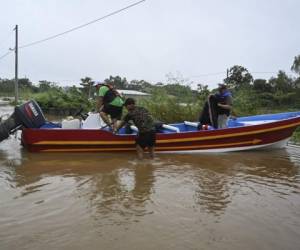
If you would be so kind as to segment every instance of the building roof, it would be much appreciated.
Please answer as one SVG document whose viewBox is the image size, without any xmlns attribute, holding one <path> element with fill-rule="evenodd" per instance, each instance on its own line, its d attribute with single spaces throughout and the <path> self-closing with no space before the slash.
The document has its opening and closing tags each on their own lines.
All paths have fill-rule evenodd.
<svg viewBox="0 0 300 250">
<path fill-rule="evenodd" d="M 117 90 L 120 94 L 124 95 L 128 95 L 143 96 L 149 96 L 150 94 L 134 90 L 123 90 L 119 89 Z"/>
</svg>

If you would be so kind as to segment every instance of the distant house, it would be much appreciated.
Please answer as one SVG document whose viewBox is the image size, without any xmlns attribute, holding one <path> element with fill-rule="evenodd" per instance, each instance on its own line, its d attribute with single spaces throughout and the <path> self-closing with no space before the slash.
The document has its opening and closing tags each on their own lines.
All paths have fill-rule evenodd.
<svg viewBox="0 0 300 250">
<path fill-rule="evenodd" d="M 118 89 L 117 91 L 123 96 L 126 98 L 132 98 L 136 99 L 147 98 L 151 96 L 150 94 L 134 90 L 124 90 Z"/>
</svg>

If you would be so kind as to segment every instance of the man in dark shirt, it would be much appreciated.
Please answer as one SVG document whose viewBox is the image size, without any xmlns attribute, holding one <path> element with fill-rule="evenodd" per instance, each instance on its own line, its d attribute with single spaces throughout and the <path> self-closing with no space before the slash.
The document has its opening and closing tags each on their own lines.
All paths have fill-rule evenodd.
<svg viewBox="0 0 300 250">
<path fill-rule="evenodd" d="M 218 128 L 223 129 L 223 128 L 227 128 L 228 124 L 228 121 L 232 107 L 232 96 L 230 91 L 228 90 L 226 85 L 224 84 L 219 84 L 219 88 L 218 89 L 219 91 L 220 92 L 215 95 L 217 99 L 218 103 Z"/>
<path fill-rule="evenodd" d="M 143 153 L 145 148 L 148 148 L 149 153 L 151 158 L 155 157 L 154 156 L 154 148 L 156 139 L 155 138 L 155 130 L 154 121 L 151 115 L 148 110 L 142 107 L 135 106 L 135 100 L 131 98 L 127 98 L 124 105 L 128 111 L 127 115 L 123 118 L 121 122 L 114 131 L 116 133 L 122 126 L 132 120 L 134 124 L 138 129 L 138 134 L 136 140 L 136 148 L 139 159 L 143 158 Z"/>
</svg>

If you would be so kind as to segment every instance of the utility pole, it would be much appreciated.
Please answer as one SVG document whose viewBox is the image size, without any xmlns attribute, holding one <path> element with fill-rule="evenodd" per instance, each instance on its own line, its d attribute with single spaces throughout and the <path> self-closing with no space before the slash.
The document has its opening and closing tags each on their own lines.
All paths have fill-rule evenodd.
<svg viewBox="0 0 300 250">
<path fill-rule="evenodd" d="M 16 25 L 14 31 L 15 29 L 15 105 L 19 104 L 18 103 L 19 96 L 18 95 L 18 25 Z"/>
</svg>

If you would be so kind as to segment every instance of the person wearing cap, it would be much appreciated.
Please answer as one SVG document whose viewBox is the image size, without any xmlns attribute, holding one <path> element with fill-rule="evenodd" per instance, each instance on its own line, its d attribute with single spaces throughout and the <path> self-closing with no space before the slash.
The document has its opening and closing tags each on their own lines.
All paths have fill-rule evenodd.
<svg viewBox="0 0 300 250">
<path fill-rule="evenodd" d="M 228 90 L 226 85 L 224 84 L 219 84 L 218 91 L 220 92 L 215 95 L 217 99 L 217 103 L 218 109 L 217 108 L 218 120 L 218 128 L 227 128 L 228 121 L 232 107 L 232 95 L 230 91 Z"/>
<path fill-rule="evenodd" d="M 142 159 L 143 157 L 144 149 L 147 148 L 151 158 L 154 158 L 154 148 L 156 140 L 155 129 L 155 125 L 154 120 L 148 110 L 142 107 L 135 105 L 135 99 L 129 98 L 125 100 L 124 106 L 129 111 L 122 120 L 117 126 L 113 133 L 115 133 L 123 126 L 131 120 L 138 129 L 138 133 L 136 139 L 136 150 L 139 158 Z"/>
<path fill-rule="evenodd" d="M 104 122 L 108 125 L 113 129 L 117 126 L 117 121 L 121 119 L 122 115 L 122 111 L 124 102 L 119 93 L 115 90 L 113 86 L 109 84 L 98 82 L 96 82 L 96 90 L 97 94 L 96 103 L 96 108 Z"/>
</svg>

